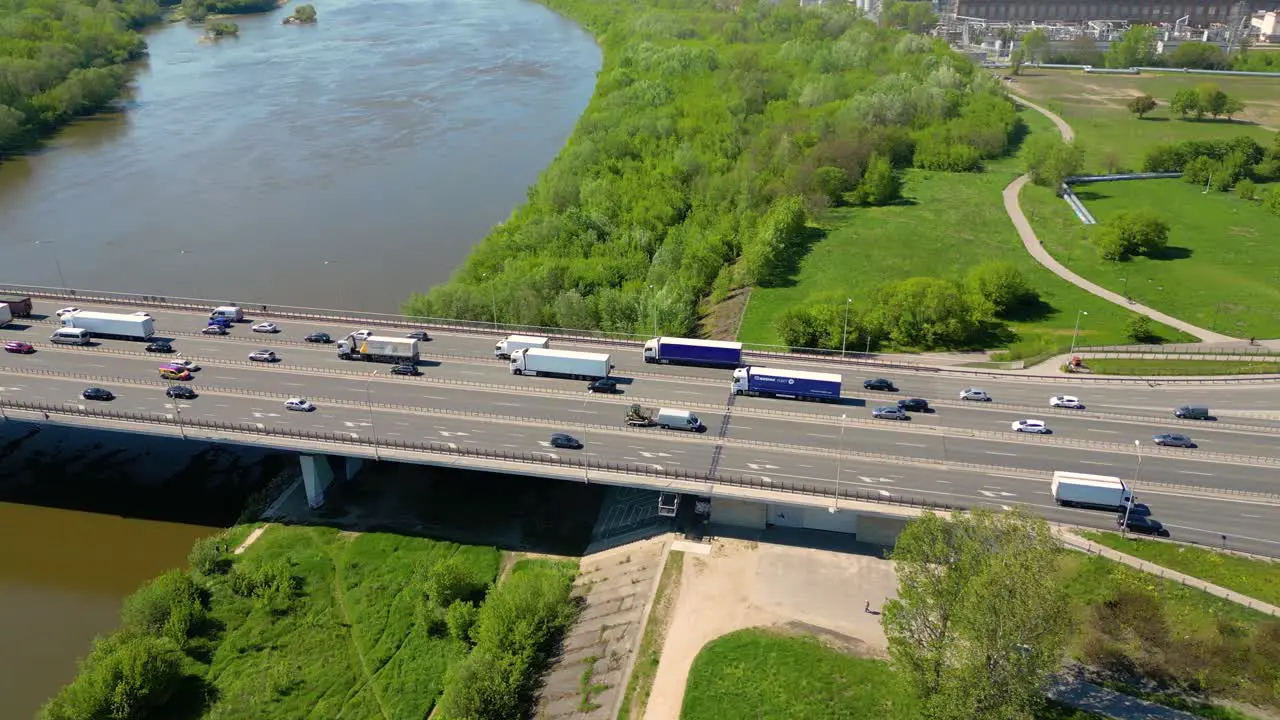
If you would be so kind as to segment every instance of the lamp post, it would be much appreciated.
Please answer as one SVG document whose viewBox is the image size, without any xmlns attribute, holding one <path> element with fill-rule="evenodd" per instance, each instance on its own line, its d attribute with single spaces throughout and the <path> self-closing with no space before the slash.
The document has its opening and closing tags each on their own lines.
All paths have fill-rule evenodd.
<svg viewBox="0 0 1280 720">
<path fill-rule="evenodd" d="M 5 414 L 3 402 L 3 389 L 5 388 L 0 387 L 0 420 L 7 420 L 7 416 Z"/>
<path fill-rule="evenodd" d="M 1122 524 L 1122 538 L 1127 537 L 1127 531 L 1128 521 L 1133 502 L 1133 497 L 1134 488 L 1130 487 L 1130 499 L 1126 502 L 1124 516 Z M 1141 440 L 1135 440 L 1134 443 L 1137 449 L 1138 459 L 1136 464 L 1134 476 L 1132 485 L 1136 486 L 1140 471 L 1142 457 L 1141 452 Z"/>
<path fill-rule="evenodd" d="M 587 407 L 589 397 L 584 399 L 582 410 L 582 424 L 583 428 L 582 433 L 583 455 L 584 463 L 584 483 L 588 485 L 590 481 L 589 474 L 589 453 L 585 452 L 587 443 L 586 439 L 587 421 Z"/>
<path fill-rule="evenodd" d="M 185 429 L 182 423 L 181 417 L 180 398 L 173 396 L 170 392 L 170 397 L 173 401 L 176 421 L 179 428 L 182 439 L 186 440 Z M 174 380 L 169 380 L 169 390 L 171 391 L 174 386 Z"/>
<path fill-rule="evenodd" d="M 338 277 L 335 284 L 337 288 L 337 293 L 339 305 L 345 305 L 343 289 L 344 282 L 342 282 L 341 273 L 338 271 Z M 337 263 L 336 261 L 326 259 L 322 261 L 325 266 L 333 265 L 336 269 Z M 339 310 L 343 310 L 346 308 L 339 308 Z"/>
<path fill-rule="evenodd" d="M 848 323 L 849 313 L 852 301 L 852 298 L 847 298 L 843 324 L 841 357 L 844 359 L 847 345 Z"/>
<path fill-rule="evenodd" d="M 650 300 L 653 330 L 653 337 L 659 337 L 658 328 L 658 320 L 657 303 L 653 284 L 649 284 L 648 287 L 650 292 L 649 296 Z"/>
<path fill-rule="evenodd" d="M 370 388 L 371 383 L 375 376 L 376 371 L 371 371 L 365 385 L 366 403 L 367 412 L 369 420 L 371 437 L 373 441 L 373 449 L 375 457 L 375 461 L 380 461 L 378 446 L 378 439 L 372 411 Z"/>
<path fill-rule="evenodd" d="M 58 275 L 60 285 L 62 289 L 68 289 L 68 287 L 60 264 L 60 260 L 55 242 L 51 240 L 36 240 L 34 244 L 41 245 L 46 245 L 52 247 L 52 252 L 56 270 Z"/>
<path fill-rule="evenodd" d="M 1088 315 L 1087 311 L 1078 310 L 1072 339 L 1070 353 L 1074 353 L 1076 346 L 1081 316 L 1086 316 Z"/>
<path fill-rule="evenodd" d="M 493 323 L 494 329 L 497 330 L 498 324 L 498 318 L 496 306 L 496 289 L 494 285 L 494 280 L 490 279 L 488 282 L 491 292 L 491 300 Z M 488 279 L 488 272 L 482 274 L 482 280 Z"/>
<path fill-rule="evenodd" d="M 839 510 L 840 485 L 842 469 L 843 449 L 844 448 L 843 441 L 845 426 L 846 415 L 842 413 L 841 418 L 839 448 L 839 452 L 837 458 L 837 466 L 836 485 L 835 500 L 833 512 Z"/>
</svg>

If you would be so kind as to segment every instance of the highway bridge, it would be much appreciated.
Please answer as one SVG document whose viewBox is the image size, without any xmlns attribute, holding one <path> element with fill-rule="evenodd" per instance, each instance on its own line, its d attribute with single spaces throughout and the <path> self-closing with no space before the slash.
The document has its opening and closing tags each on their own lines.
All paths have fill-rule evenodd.
<svg viewBox="0 0 1280 720">
<path fill-rule="evenodd" d="M 811 526 L 846 531 L 859 513 L 866 518 L 897 513 L 896 505 L 1026 507 L 1053 520 L 1114 529 L 1112 514 L 1056 507 L 1048 491 L 1052 470 L 1124 476 L 1176 538 L 1280 556 L 1280 381 L 1152 382 L 1016 375 L 842 361 L 837 357 L 754 357 L 752 363 L 843 373 L 845 399 L 832 404 L 731 396 L 729 370 L 644 364 L 639 343 L 557 337 L 552 347 L 610 352 L 622 394 L 591 395 L 583 382 L 511 375 L 492 347 L 506 333 L 435 325 L 422 349 L 421 376 L 392 376 L 387 365 L 340 360 L 333 346 L 302 342 L 309 332 L 327 332 L 336 339 L 364 326 L 395 334 L 424 327 L 383 317 L 327 319 L 278 310 L 248 315 L 280 324 L 280 334 L 255 334 L 242 322 L 227 336 L 200 336 L 209 310 L 158 303 L 93 301 L 80 295 L 75 299 L 37 299 L 34 314 L 0 330 L 0 339 L 29 342 L 36 354 L 0 354 L 0 409 L 11 418 L 259 445 L 300 451 L 312 504 L 319 504 L 331 475 L 352 471 L 361 458 L 471 467 L 580 481 L 662 488 L 713 496 L 718 518 L 759 508 L 759 520 L 785 524 L 800 516 Z M 56 309 L 71 304 L 91 310 L 152 313 L 159 337 L 173 340 L 175 355 L 146 353 L 145 343 L 103 340 L 86 347 L 50 344 Z M 704 434 L 625 427 L 623 416 L 632 403 L 694 410 L 709 428 Z M 189 385 L 201 395 L 192 401 L 167 398 L 156 368 L 177 356 L 202 366 Z M 874 420 L 870 409 L 908 397 L 927 398 L 935 411 L 901 422 Z M 1184 432 L 1198 444 L 1194 449 L 1156 448 L 1150 437 L 1163 432 Z M 1187 403 L 1208 405 L 1215 421 L 1175 420 L 1171 408 Z M 1043 419 L 1054 433 L 1034 437 L 1010 431 L 1011 422 L 1025 418 Z M 580 451 L 550 447 L 550 432 L 567 432 L 586 443 Z M 902 390 L 892 393 L 863 391 L 863 378 L 888 377 Z M 89 385 L 111 389 L 117 400 L 99 404 L 79 397 Z M 1074 394 L 1087 405 L 1083 410 L 1049 408 L 1049 397 Z M 977 386 L 994 397 L 991 403 L 962 402 L 959 389 Z M 315 402 L 315 413 L 288 412 L 283 403 L 292 396 Z M 250 351 L 273 349 L 282 360 L 271 364 L 248 361 Z"/>
</svg>

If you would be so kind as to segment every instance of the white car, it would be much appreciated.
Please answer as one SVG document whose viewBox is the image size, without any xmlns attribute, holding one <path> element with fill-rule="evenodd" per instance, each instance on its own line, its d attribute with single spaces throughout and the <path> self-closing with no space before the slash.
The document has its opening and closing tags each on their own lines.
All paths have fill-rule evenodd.
<svg viewBox="0 0 1280 720">
<path fill-rule="evenodd" d="M 358 341 L 362 341 L 374 335 L 374 331 L 370 329 L 364 329 L 351 332 L 351 336 Z"/>
<path fill-rule="evenodd" d="M 1047 434 L 1051 432 L 1047 426 L 1043 421 L 1031 419 L 1024 419 L 1013 422 L 1011 426 L 1013 431 L 1038 434 Z"/>
<path fill-rule="evenodd" d="M 153 317 L 147 312 L 143 311 L 133 312 L 134 317 L 135 316 L 151 318 Z"/>
<path fill-rule="evenodd" d="M 58 310 L 56 314 L 59 318 L 67 314 L 72 314 L 80 312 L 81 310 L 79 307 L 70 306 Z"/>
<path fill-rule="evenodd" d="M 278 358 L 274 351 L 263 349 L 249 353 L 248 359 L 252 361 L 267 362 L 275 362 Z"/>
<path fill-rule="evenodd" d="M 1083 408 L 1084 406 L 1077 397 L 1066 395 L 1057 396 L 1051 397 L 1050 402 L 1051 407 L 1059 407 L 1077 409 Z"/>
<path fill-rule="evenodd" d="M 277 333 L 281 331 L 276 324 L 268 322 L 263 322 L 252 326 L 251 331 L 261 333 Z"/>
<path fill-rule="evenodd" d="M 293 411 L 309 412 L 313 411 L 317 408 L 313 403 L 301 398 L 291 398 L 285 402 L 286 409 Z"/>
<path fill-rule="evenodd" d="M 963 400 L 980 401 L 984 402 L 991 401 L 991 397 L 983 390 L 975 388 L 966 388 L 960 392 L 959 398 Z"/>
<path fill-rule="evenodd" d="M 198 371 L 201 369 L 199 365 L 193 361 L 186 359 L 176 359 L 165 363 L 170 366 L 179 366 L 188 371 Z"/>
</svg>

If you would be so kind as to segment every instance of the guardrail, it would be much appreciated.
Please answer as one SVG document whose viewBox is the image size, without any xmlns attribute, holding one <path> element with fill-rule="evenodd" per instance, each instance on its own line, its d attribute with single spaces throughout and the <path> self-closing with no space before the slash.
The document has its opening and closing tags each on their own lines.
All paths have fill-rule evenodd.
<svg viewBox="0 0 1280 720">
<path fill-rule="evenodd" d="M 865 492 L 857 488 L 779 481 L 768 482 L 749 476 L 715 475 L 646 465 L 618 464 L 578 458 L 567 459 L 512 452 L 462 447 L 455 444 L 402 441 L 337 433 L 325 433 L 277 427 L 266 428 L 240 423 L 229 423 L 196 418 L 181 420 L 158 415 L 91 409 L 77 409 L 18 401 L 0 401 L 0 406 L 51 415 L 74 416 L 159 425 L 177 426 L 259 437 L 279 437 L 349 446 L 355 446 L 467 458 L 474 458 L 549 467 L 603 471 L 613 473 L 791 493 L 942 511 L 955 510 L 953 506 L 909 496 Z"/>
<path fill-rule="evenodd" d="M 342 311 L 272 305 L 246 305 L 247 310 L 265 317 L 351 324 L 375 327 L 392 327 L 466 333 L 480 332 L 500 334 L 515 333 L 535 333 L 558 341 L 640 349 L 643 341 L 634 335 L 619 336 L 601 331 L 589 331 L 502 324 L 498 323 L 372 313 L 353 314 Z M 1035 375 L 987 372 L 960 368 L 940 368 L 913 361 L 876 360 L 865 354 L 822 349 L 796 348 L 786 352 L 753 348 L 745 351 L 748 356 L 792 362 L 837 362 L 849 366 L 927 373 L 939 376 L 1034 383 L 1045 382 L 1108 385 L 1152 385 L 1152 380 L 1138 377 L 1097 377 L 1062 375 Z M 29 295 L 34 297 L 82 302 L 89 301 L 176 311 L 206 312 L 220 301 L 93 291 L 68 290 L 35 286 L 0 284 L 0 293 Z M 1225 376 L 1216 378 L 1162 378 L 1159 383 L 1171 385 L 1226 385 L 1280 383 L 1280 377 Z M 258 307 L 269 308 L 259 314 Z"/>
<path fill-rule="evenodd" d="M 1142 349 L 1128 348 L 1121 346 L 1077 347 L 1075 354 L 1088 358 L 1153 359 L 1174 359 L 1186 356 L 1202 357 L 1206 359 L 1243 360 L 1255 359 L 1280 361 L 1280 352 L 1261 345 L 1235 348 L 1200 349 L 1180 346 L 1152 346 Z"/>
</svg>

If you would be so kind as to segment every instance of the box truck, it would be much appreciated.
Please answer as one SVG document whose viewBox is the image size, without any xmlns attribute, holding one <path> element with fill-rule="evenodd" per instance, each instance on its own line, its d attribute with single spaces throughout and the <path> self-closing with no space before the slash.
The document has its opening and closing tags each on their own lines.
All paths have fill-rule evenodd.
<svg viewBox="0 0 1280 720">
<path fill-rule="evenodd" d="M 547 349 L 549 345 L 549 339 L 544 337 L 517 335 L 511 335 L 498 342 L 494 349 L 495 358 L 509 359 L 516 351 L 527 348 Z"/>
<path fill-rule="evenodd" d="M 647 340 L 643 349 L 643 358 L 646 363 L 677 364 L 722 367 L 740 367 L 742 358 L 742 343 L 736 342 L 660 337 Z"/>
<path fill-rule="evenodd" d="M 750 366 L 743 368 L 734 369 L 732 389 L 735 394 L 740 395 L 795 398 L 795 399 L 834 402 L 840 399 L 842 378 L 840 374 L 822 373 Z"/>
<path fill-rule="evenodd" d="M 1054 471 L 1051 487 L 1052 495 L 1056 503 L 1063 506 L 1098 509 L 1123 512 L 1126 506 L 1134 501 L 1133 494 L 1121 478 L 1115 477 L 1058 471 Z"/>
<path fill-rule="evenodd" d="M 18 296 L 0 295 L 0 305 L 7 305 L 12 317 L 29 317 L 33 308 L 31 298 L 26 296 Z"/>
<path fill-rule="evenodd" d="M 69 313 L 62 316 L 63 327 L 87 330 L 94 338 L 111 338 L 131 340 L 149 340 L 154 334 L 154 322 L 151 317 L 144 315 L 109 313 L 86 311 L 81 311 L 74 313 Z"/>
<path fill-rule="evenodd" d="M 613 367 L 610 363 L 610 356 L 606 354 L 535 348 L 523 348 L 513 352 L 510 359 L 510 372 L 516 375 L 541 375 L 586 380 L 592 380 L 608 377 L 610 371 Z"/>
<path fill-rule="evenodd" d="M 8 323 L 14 318 L 8 305 L 0 304 L 0 327 L 2 327 Z"/>
<path fill-rule="evenodd" d="M 220 306 L 213 309 L 210 314 L 210 318 L 224 318 L 234 322 L 240 322 L 244 320 L 244 314 L 242 308 L 232 305 L 227 306 Z"/>
<path fill-rule="evenodd" d="M 414 338 L 390 337 L 371 335 L 361 339 L 352 334 L 337 343 L 337 353 L 339 359 L 408 364 L 418 363 L 419 358 L 418 340 Z"/>
</svg>

